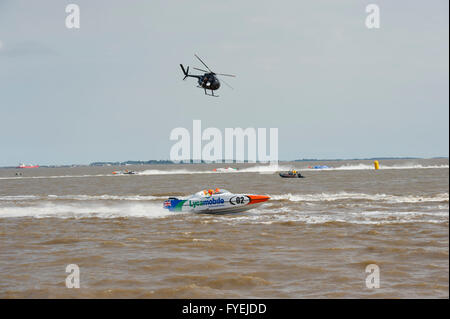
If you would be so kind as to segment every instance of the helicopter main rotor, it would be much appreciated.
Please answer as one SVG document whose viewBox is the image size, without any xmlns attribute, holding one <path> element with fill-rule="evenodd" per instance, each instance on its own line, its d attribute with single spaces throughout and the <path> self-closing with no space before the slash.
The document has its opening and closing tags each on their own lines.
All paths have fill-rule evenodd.
<svg viewBox="0 0 450 319">
<path fill-rule="evenodd" d="M 231 74 L 227 74 L 217 73 L 211 70 L 201 59 L 198 55 L 194 54 L 197 59 L 207 68 L 209 72 L 213 74 L 214 75 L 219 75 L 223 76 L 236 77 L 236 76 Z M 195 69 L 206 73 L 207 71 L 197 68 L 193 68 Z"/>
</svg>

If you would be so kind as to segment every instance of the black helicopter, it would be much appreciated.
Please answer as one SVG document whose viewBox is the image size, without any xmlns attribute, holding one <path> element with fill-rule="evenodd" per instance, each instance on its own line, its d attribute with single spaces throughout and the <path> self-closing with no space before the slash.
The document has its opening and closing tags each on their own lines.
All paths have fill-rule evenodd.
<svg viewBox="0 0 450 319">
<path fill-rule="evenodd" d="M 218 97 L 218 95 L 214 95 L 214 90 L 219 89 L 221 84 L 217 76 L 226 76 L 235 77 L 235 75 L 228 74 L 224 74 L 216 73 L 210 70 L 208 66 L 195 54 L 195 57 L 206 67 L 208 71 L 194 67 L 194 69 L 199 71 L 206 72 L 202 75 L 193 75 L 189 74 L 189 66 L 185 69 L 181 63 L 180 66 L 185 76 L 183 79 L 184 81 L 188 77 L 193 77 L 198 79 L 198 85 L 197 87 L 205 89 L 205 94 L 211 96 Z M 231 86 L 222 79 L 222 80 L 226 85 L 233 89 Z M 211 94 L 207 94 L 207 90 L 211 90 Z"/>
</svg>

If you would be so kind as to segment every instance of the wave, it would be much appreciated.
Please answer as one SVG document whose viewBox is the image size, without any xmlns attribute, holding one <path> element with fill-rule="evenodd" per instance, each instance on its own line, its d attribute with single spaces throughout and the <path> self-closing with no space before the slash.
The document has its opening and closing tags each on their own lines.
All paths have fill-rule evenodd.
<svg viewBox="0 0 450 319">
<path fill-rule="evenodd" d="M 77 219 L 88 218 L 101 218 L 105 219 L 122 218 L 144 218 L 153 219 L 188 214 L 194 218 L 198 218 L 205 222 L 246 223 L 268 224 L 277 223 L 302 223 L 313 224 L 330 223 L 378 224 L 413 223 L 448 223 L 449 214 L 448 207 L 438 207 L 434 206 L 426 207 L 420 207 L 420 211 L 411 211 L 392 207 L 384 208 L 376 207 L 372 210 L 371 205 L 366 205 L 362 208 L 350 209 L 349 207 L 341 209 L 310 209 L 315 206 L 273 205 L 269 202 L 259 207 L 244 213 L 228 216 L 207 216 L 190 213 L 178 213 L 170 212 L 162 207 L 162 202 L 153 202 L 145 200 L 137 200 L 132 197 L 128 201 L 116 200 L 104 202 L 87 199 L 70 202 L 60 201 L 31 201 L 17 205 L 11 203 L 10 206 L 0 206 L 0 218 L 22 218 L 26 217 L 39 218 L 60 218 L 64 219 L 73 218 Z M 432 199 L 436 200 L 441 199 L 448 202 L 448 193 L 440 197 L 429 197 L 428 200 Z M 281 200 L 286 200 L 287 197 L 278 197 L 274 196 L 274 201 Z M 294 198 L 295 202 L 300 198 Z"/>
<path fill-rule="evenodd" d="M 116 175 L 112 174 L 74 175 L 35 176 L 26 176 L 0 177 L 0 180 L 33 179 L 73 178 L 102 177 L 127 177 L 143 175 L 178 175 L 201 174 L 230 174 L 249 173 L 272 174 L 281 171 L 287 171 L 291 169 L 296 169 L 300 171 L 328 171 L 351 170 L 374 170 L 374 166 L 370 164 L 349 164 L 333 167 L 320 168 L 316 169 L 311 166 L 303 167 L 294 164 L 288 165 L 272 164 L 270 165 L 260 165 L 242 168 L 238 168 L 237 170 L 224 170 L 214 171 L 213 169 L 207 170 L 181 169 L 168 169 L 170 170 L 153 169 L 141 171 L 137 171 L 135 175 Z M 449 169 L 449 164 L 437 165 L 405 164 L 401 165 L 386 165 L 380 164 L 380 170 L 420 169 Z M 218 166 L 217 168 L 226 168 Z"/>
<path fill-rule="evenodd" d="M 449 220 L 449 215 L 448 211 L 400 211 L 390 210 L 342 212 L 331 211 L 327 212 L 320 211 L 298 210 L 294 208 L 284 208 L 272 209 L 262 208 L 245 215 L 241 215 L 222 217 L 217 217 L 214 222 L 230 224 L 231 225 L 237 225 L 241 223 L 262 224 L 270 225 L 274 224 L 290 226 L 295 226 L 299 224 L 350 224 L 373 225 L 392 224 L 423 223 L 446 224 Z"/>
<path fill-rule="evenodd" d="M 123 205 L 113 205 L 79 204 L 58 204 L 46 202 L 31 206 L 26 206 L 0 207 L 0 218 L 17 218 L 21 217 L 48 218 L 106 218 L 126 218 L 130 217 L 151 218 L 161 218 L 170 216 L 181 213 L 170 212 L 162 207 L 162 204 L 139 202 L 132 204 L 128 203 Z"/>
<path fill-rule="evenodd" d="M 376 194 L 356 193 L 340 192 L 338 193 L 326 193 L 304 194 L 269 194 L 271 201 L 309 202 L 322 202 L 350 200 L 380 201 L 390 203 L 415 203 L 438 202 L 449 202 L 449 193 L 443 193 L 429 196 L 409 195 L 404 196 L 388 194 Z M 6 195 L 0 196 L 0 201 L 17 201 L 56 200 L 94 201 L 152 201 L 165 200 L 174 194 L 169 194 L 153 195 L 110 195 L 106 194 L 98 195 L 36 195 Z"/>
<path fill-rule="evenodd" d="M 200 174 L 228 174 L 251 173 L 270 174 L 282 171 L 287 171 L 291 169 L 295 169 L 303 171 L 323 171 L 346 170 L 374 170 L 374 166 L 367 164 L 347 164 L 339 166 L 316 169 L 310 166 L 306 167 L 296 167 L 296 165 L 288 165 L 272 164 L 270 165 L 260 165 L 242 168 L 238 168 L 237 170 L 220 170 L 214 171 L 213 169 L 207 170 L 179 169 L 163 170 L 159 169 L 155 169 L 140 171 L 138 171 L 136 175 L 167 175 Z M 424 165 L 418 164 L 390 165 L 392 166 L 380 164 L 380 170 L 409 169 L 442 169 L 449 168 L 449 165 Z M 229 166 L 220 166 L 215 169 L 225 168 Z"/>
<path fill-rule="evenodd" d="M 151 170 L 140 171 L 135 175 L 173 175 L 194 174 L 201 174 L 216 173 L 218 172 L 208 171 L 199 171 L 184 169 L 164 170 L 159 170 L 153 169 Z"/>
<path fill-rule="evenodd" d="M 260 165 L 256 166 L 243 168 L 239 168 L 236 170 L 218 170 L 214 171 L 213 169 L 209 170 L 194 170 L 184 169 L 162 170 L 156 170 L 156 169 L 137 172 L 137 175 L 163 175 L 186 174 L 226 174 L 249 173 L 274 173 L 278 171 L 285 170 L 289 170 L 290 168 L 289 166 L 271 165 Z M 215 169 L 222 168 L 227 168 L 225 167 L 218 167 Z"/>
<path fill-rule="evenodd" d="M 260 166 L 256 166 L 244 168 L 239 170 L 238 172 L 247 173 L 274 173 L 280 171 L 284 171 L 289 170 L 292 168 L 290 166 L 282 165 L 284 166 L 278 165 L 258 165 Z"/>
<path fill-rule="evenodd" d="M 122 176 L 120 175 L 106 174 L 102 174 L 88 175 L 84 174 L 86 175 L 61 175 L 41 176 L 24 176 L 4 177 L 0 177 L 0 180 L 4 180 L 29 179 L 48 179 L 67 178 L 75 178 L 96 177 L 117 176 Z M 130 175 L 125 175 L 128 176 Z"/>
<path fill-rule="evenodd" d="M 339 193 L 331 193 L 309 194 L 292 194 L 270 195 L 272 200 L 283 200 L 295 202 L 305 201 L 306 202 L 329 201 L 354 200 L 382 201 L 389 203 L 407 203 L 430 202 L 449 202 L 449 194 L 447 193 L 437 194 L 433 196 L 422 196 L 412 195 L 404 196 L 385 194 L 376 194 L 354 193 L 341 192 Z"/>
<path fill-rule="evenodd" d="M 47 195 L 48 200 L 49 199 L 75 200 L 83 201 L 84 200 L 110 200 L 131 201 L 144 201 L 161 200 L 165 200 L 169 196 L 163 196 L 141 195 L 109 195 L 105 194 L 103 195 Z"/>
<path fill-rule="evenodd" d="M 69 200 L 84 201 L 107 200 L 130 201 L 142 201 L 163 200 L 167 199 L 168 195 L 163 196 L 141 195 L 110 195 L 104 194 L 102 195 L 14 195 L 0 196 L 0 201 L 24 201 L 47 200 Z"/>
<path fill-rule="evenodd" d="M 137 172 L 137 175 L 162 175 L 185 174 L 227 174 L 252 173 L 271 174 L 282 171 L 287 171 L 292 169 L 296 169 L 300 171 L 328 171 L 351 170 L 374 170 L 374 166 L 369 164 L 347 164 L 334 167 L 318 168 L 316 169 L 310 166 L 304 167 L 293 165 L 263 165 L 241 168 L 237 170 L 221 170 L 217 171 L 209 170 L 193 170 L 185 169 L 163 170 L 146 170 L 141 172 Z M 449 165 L 423 165 L 419 164 L 409 165 L 380 165 L 380 170 L 412 169 L 442 169 L 449 168 Z M 217 167 L 221 169 L 225 167 Z"/>
<path fill-rule="evenodd" d="M 20 201 L 31 200 L 35 200 L 40 199 L 40 196 L 34 195 L 9 195 L 11 196 L 5 195 L 7 196 L 0 196 L 0 201 Z"/>
<path fill-rule="evenodd" d="M 305 171 L 323 171 L 346 170 L 374 170 L 374 165 L 364 164 L 347 164 L 335 167 L 318 168 L 316 169 L 310 166 L 304 168 L 300 168 L 300 170 Z M 427 165 L 415 164 L 393 165 L 386 165 L 380 164 L 380 170 L 389 170 L 412 169 L 442 169 L 449 168 L 449 165 Z"/>
<path fill-rule="evenodd" d="M 262 221 L 261 223 L 268 224 L 277 224 L 290 223 L 287 225 L 296 225 L 296 223 L 311 224 L 327 224 L 331 223 L 336 224 L 346 224 L 369 225 L 397 224 L 424 223 L 439 224 L 448 223 L 448 215 L 444 216 L 428 214 L 423 214 L 415 212 L 407 215 L 399 216 L 395 213 L 390 213 L 392 214 L 376 217 L 366 217 L 346 218 L 342 216 L 333 216 L 329 215 L 323 216 L 306 215 L 293 217 L 291 216 L 273 220 Z"/>
<path fill-rule="evenodd" d="M 269 194 L 271 200 L 260 207 L 245 213 L 236 215 L 231 219 L 235 222 L 246 221 L 261 223 L 288 222 L 320 223 L 335 222 L 356 223 L 367 224 L 409 222 L 448 222 L 448 207 L 449 193 L 401 195 L 379 193 L 375 194 L 343 192 L 329 193 L 296 194 Z M 73 195 L 0 195 L 0 218 L 26 217 L 43 218 L 125 218 L 129 217 L 150 218 L 162 218 L 175 215 L 162 207 L 163 201 L 172 194 L 162 194 L 149 195 L 133 194 L 119 195 L 104 194 L 94 195 L 77 194 Z M 409 212 L 412 206 L 406 204 L 414 204 L 414 210 L 418 209 L 423 212 Z M 220 219 L 211 219 L 207 217 L 200 217 L 215 221 Z"/>
</svg>

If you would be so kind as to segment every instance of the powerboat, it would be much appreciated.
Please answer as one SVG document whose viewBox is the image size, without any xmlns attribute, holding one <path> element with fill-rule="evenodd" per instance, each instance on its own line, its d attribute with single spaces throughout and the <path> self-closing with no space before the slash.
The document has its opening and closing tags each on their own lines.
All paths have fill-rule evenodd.
<svg viewBox="0 0 450 319">
<path fill-rule="evenodd" d="M 316 165 L 314 166 L 308 166 L 308 168 L 313 169 L 319 169 L 317 170 L 323 169 L 327 169 L 331 168 L 326 165 Z"/>
<path fill-rule="evenodd" d="M 40 165 L 26 164 L 20 163 L 18 167 L 16 168 L 38 168 L 39 166 Z"/>
<path fill-rule="evenodd" d="M 138 173 L 135 171 L 124 170 L 122 171 L 113 171 L 112 174 L 115 175 L 134 175 Z"/>
<path fill-rule="evenodd" d="M 295 170 L 290 170 L 292 171 L 285 172 L 281 172 L 279 173 L 280 177 L 285 178 L 304 178 L 304 176 L 299 172 Z"/>
<path fill-rule="evenodd" d="M 223 173 L 226 172 L 235 172 L 239 170 L 237 168 L 227 167 L 225 168 L 216 168 L 212 170 L 215 172 Z"/>
<path fill-rule="evenodd" d="M 186 198 L 179 198 L 171 197 L 163 203 L 163 207 L 171 211 L 178 211 L 200 213 L 218 214 L 235 213 L 246 211 L 259 206 L 270 199 L 270 197 L 266 195 L 236 194 L 230 192 L 224 189 L 216 189 L 215 190 L 211 189 L 198 192 Z"/>
</svg>

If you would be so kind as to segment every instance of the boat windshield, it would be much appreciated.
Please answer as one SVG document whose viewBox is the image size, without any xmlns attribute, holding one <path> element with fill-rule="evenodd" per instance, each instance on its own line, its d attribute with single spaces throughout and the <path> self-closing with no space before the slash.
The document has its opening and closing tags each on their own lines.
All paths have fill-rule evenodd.
<svg viewBox="0 0 450 319">
<path fill-rule="evenodd" d="M 220 194 L 229 193 L 229 191 L 224 189 L 219 189 L 219 190 L 214 193 L 216 194 Z"/>
<path fill-rule="evenodd" d="M 209 196 L 213 195 L 229 193 L 229 191 L 224 189 L 215 188 L 211 188 L 209 189 L 205 189 L 194 194 L 196 195 L 193 196 Z"/>
</svg>

